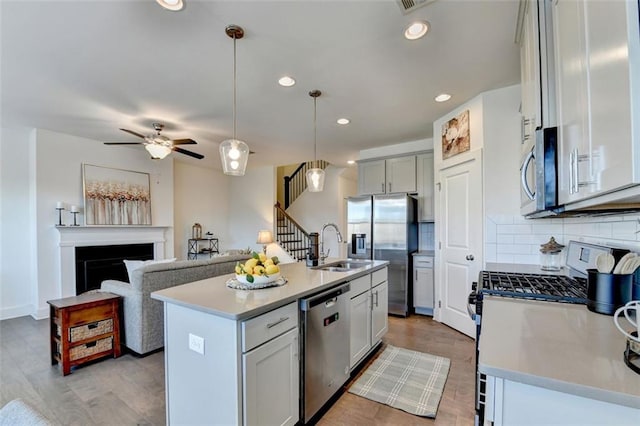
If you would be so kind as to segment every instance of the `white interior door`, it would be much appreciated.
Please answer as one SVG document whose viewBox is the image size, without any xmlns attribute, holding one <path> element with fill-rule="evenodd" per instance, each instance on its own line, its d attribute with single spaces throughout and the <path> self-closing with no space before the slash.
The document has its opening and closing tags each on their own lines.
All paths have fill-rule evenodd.
<svg viewBox="0 0 640 426">
<path fill-rule="evenodd" d="M 483 231 L 482 157 L 481 149 L 467 154 L 460 154 L 460 162 L 439 171 L 440 189 L 440 227 L 439 240 L 441 245 L 439 266 L 441 306 L 439 316 L 442 322 L 471 337 L 475 337 L 475 325 L 467 313 L 467 302 L 472 282 L 477 280 L 483 261 L 482 241 Z"/>
</svg>

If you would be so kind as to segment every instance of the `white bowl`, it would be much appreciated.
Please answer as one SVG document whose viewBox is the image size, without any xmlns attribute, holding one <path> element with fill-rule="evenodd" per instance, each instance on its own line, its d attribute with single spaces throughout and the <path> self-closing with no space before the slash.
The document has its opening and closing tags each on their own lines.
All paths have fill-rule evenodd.
<svg viewBox="0 0 640 426">
<path fill-rule="evenodd" d="M 236 278 L 239 282 L 250 285 L 256 285 L 265 284 L 273 282 L 277 280 L 281 277 L 281 273 L 279 271 L 278 273 L 269 275 L 267 276 L 263 276 L 253 275 L 254 281 L 252 282 L 247 281 L 247 275 L 245 274 L 242 275 L 236 274 Z"/>
</svg>

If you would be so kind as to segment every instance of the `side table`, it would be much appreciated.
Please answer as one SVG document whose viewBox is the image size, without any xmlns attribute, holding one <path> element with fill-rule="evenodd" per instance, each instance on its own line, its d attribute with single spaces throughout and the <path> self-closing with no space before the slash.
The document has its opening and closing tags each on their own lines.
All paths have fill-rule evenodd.
<svg viewBox="0 0 640 426">
<path fill-rule="evenodd" d="M 122 297 L 108 292 L 94 292 L 72 297 L 47 301 L 50 306 L 50 327 L 51 359 L 52 365 L 62 363 L 62 371 L 65 376 L 71 373 L 71 367 L 80 365 L 93 360 L 112 355 L 115 359 L 121 355 L 120 329 L 120 306 Z"/>
</svg>

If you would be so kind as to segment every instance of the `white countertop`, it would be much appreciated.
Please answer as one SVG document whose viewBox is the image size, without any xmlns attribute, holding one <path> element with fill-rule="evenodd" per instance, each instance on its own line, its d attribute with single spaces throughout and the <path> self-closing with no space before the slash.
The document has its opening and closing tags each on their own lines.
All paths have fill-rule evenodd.
<svg viewBox="0 0 640 426">
<path fill-rule="evenodd" d="M 435 257 L 435 250 L 420 250 L 418 251 L 413 253 L 414 256 L 420 256 Z"/>
<path fill-rule="evenodd" d="M 626 343 L 624 337 L 615 327 L 612 316 L 598 314 L 590 311 L 583 305 L 522 300 L 485 296 L 483 303 L 482 325 L 480 343 L 479 371 L 488 375 L 558 391 L 640 409 L 640 376 L 624 364 L 623 357 Z"/>
<path fill-rule="evenodd" d="M 196 310 L 235 320 L 247 319 L 271 310 L 303 297 L 333 286 L 370 273 L 386 266 L 389 261 L 372 261 L 371 265 L 345 272 L 331 272 L 307 268 L 304 262 L 285 264 L 280 266 L 282 276 L 287 279 L 287 283 L 281 286 L 254 290 L 239 290 L 228 288 L 225 282 L 235 274 L 224 275 L 173 287 L 151 293 L 151 298 L 183 306 Z M 327 259 L 326 264 L 341 259 Z"/>
</svg>

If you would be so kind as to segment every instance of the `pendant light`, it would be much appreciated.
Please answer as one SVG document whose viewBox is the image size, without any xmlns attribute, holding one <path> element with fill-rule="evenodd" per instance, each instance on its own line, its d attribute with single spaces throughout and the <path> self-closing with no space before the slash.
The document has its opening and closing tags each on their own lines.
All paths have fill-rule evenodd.
<svg viewBox="0 0 640 426">
<path fill-rule="evenodd" d="M 317 114 L 317 99 L 322 93 L 318 90 L 314 90 L 308 93 L 314 100 L 314 168 L 309 169 L 306 173 L 306 178 L 308 191 L 313 192 L 319 192 L 323 191 L 325 175 L 324 170 L 318 167 L 317 160 L 317 132 L 316 128 Z"/>
<path fill-rule="evenodd" d="M 234 78 L 233 83 L 233 138 L 225 140 L 221 143 L 219 148 L 224 174 L 235 176 L 244 176 L 249 154 L 249 148 L 246 143 L 236 138 L 236 59 L 236 40 L 244 37 L 244 30 L 240 27 L 236 25 L 228 25 L 225 31 L 227 35 L 233 39 L 233 51 L 234 55 L 233 62 L 234 62 L 233 69 Z"/>
</svg>

